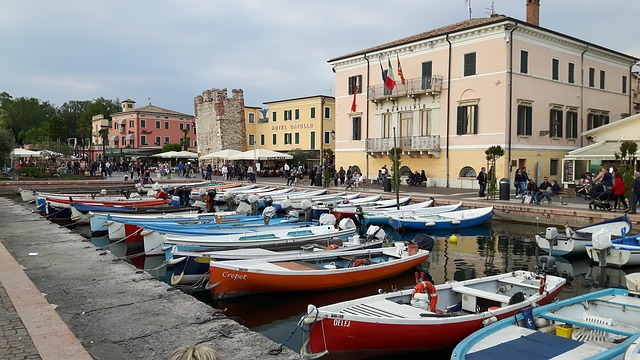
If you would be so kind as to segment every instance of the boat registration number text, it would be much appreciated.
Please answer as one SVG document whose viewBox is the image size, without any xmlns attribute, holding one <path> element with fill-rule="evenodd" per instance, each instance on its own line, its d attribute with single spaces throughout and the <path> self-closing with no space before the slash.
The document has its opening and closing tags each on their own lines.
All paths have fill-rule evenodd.
<svg viewBox="0 0 640 360">
<path fill-rule="evenodd" d="M 334 319 L 333 324 L 333 326 L 340 327 L 350 327 L 350 321 L 348 320 L 338 319 Z"/>
</svg>

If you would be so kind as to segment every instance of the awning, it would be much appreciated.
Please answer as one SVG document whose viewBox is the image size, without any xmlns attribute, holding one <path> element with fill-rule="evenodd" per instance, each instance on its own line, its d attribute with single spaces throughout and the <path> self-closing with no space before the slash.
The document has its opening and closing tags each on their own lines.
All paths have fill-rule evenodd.
<svg viewBox="0 0 640 360">
<path fill-rule="evenodd" d="M 129 141 L 134 140 L 134 134 L 130 134 L 126 135 L 126 136 L 125 140 Z"/>
<path fill-rule="evenodd" d="M 119 122 L 120 125 L 125 125 L 126 121 L 126 119 L 121 119 Z"/>
<path fill-rule="evenodd" d="M 565 160 L 616 160 L 615 153 L 620 153 L 620 146 L 623 141 L 617 140 L 608 140 L 592 144 L 582 148 L 571 151 L 565 156 Z M 635 142 L 640 144 L 640 143 L 637 141 Z"/>
</svg>

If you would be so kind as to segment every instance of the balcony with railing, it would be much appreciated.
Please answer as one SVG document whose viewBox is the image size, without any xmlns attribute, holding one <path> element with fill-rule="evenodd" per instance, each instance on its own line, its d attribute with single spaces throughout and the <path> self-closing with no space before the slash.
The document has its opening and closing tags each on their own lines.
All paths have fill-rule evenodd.
<svg viewBox="0 0 640 360">
<path fill-rule="evenodd" d="M 429 135 L 427 136 L 397 137 L 396 141 L 396 146 L 402 149 L 403 153 L 411 157 L 422 155 L 428 155 L 436 157 L 439 157 L 440 153 L 440 135 Z M 394 138 L 371 138 L 366 140 L 366 150 L 368 154 L 375 157 L 388 155 L 394 147 Z"/>
<path fill-rule="evenodd" d="M 417 97 L 427 95 L 432 95 L 439 94 L 442 90 L 443 76 L 435 75 L 430 77 L 422 77 L 409 79 L 405 79 L 405 85 L 398 81 L 395 82 L 395 86 L 393 90 L 389 90 L 384 84 L 369 86 L 368 89 L 367 97 L 369 101 L 376 102 L 387 100 L 392 100 L 401 97 Z"/>
</svg>

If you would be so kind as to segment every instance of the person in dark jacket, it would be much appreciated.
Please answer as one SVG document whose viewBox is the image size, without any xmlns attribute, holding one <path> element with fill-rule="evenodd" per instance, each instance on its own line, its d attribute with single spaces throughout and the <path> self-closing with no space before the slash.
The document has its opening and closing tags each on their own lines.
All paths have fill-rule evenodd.
<svg viewBox="0 0 640 360">
<path fill-rule="evenodd" d="M 479 186 L 479 196 L 481 197 L 485 197 L 486 183 L 486 176 L 485 171 L 486 171 L 485 167 L 482 167 L 476 179 L 477 179 Z"/>
<path fill-rule="evenodd" d="M 640 172 L 636 171 L 634 179 L 632 184 L 631 209 L 630 214 L 636 214 L 637 204 L 640 199 Z"/>
</svg>

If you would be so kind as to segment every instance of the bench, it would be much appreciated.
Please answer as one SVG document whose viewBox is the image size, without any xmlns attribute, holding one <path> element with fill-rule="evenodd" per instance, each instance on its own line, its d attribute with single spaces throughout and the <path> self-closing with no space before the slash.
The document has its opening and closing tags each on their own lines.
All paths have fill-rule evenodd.
<svg viewBox="0 0 640 360">
<path fill-rule="evenodd" d="M 615 334 L 626 336 L 633 336 L 635 333 L 623 330 L 619 327 L 615 327 L 603 324 L 591 322 L 589 321 L 573 317 L 550 312 L 546 312 L 539 315 L 541 317 L 545 319 L 552 320 L 558 322 L 581 326 L 587 328 L 592 328 L 596 329 L 601 330 Z"/>
<path fill-rule="evenodd" d="M 508 305 L 510 298 L 509 296 L 499 294 L 483 290 L 473 288 L 461 285 L 462 286 L 456 286 L 452 286 L 452 291 L 463 294 L 462 301 L 462 308 L 463 310 L 475 313 L 477 305 L 477 298 L 485 299 L 499 303 L 503 306 Z"/>
</svg>

